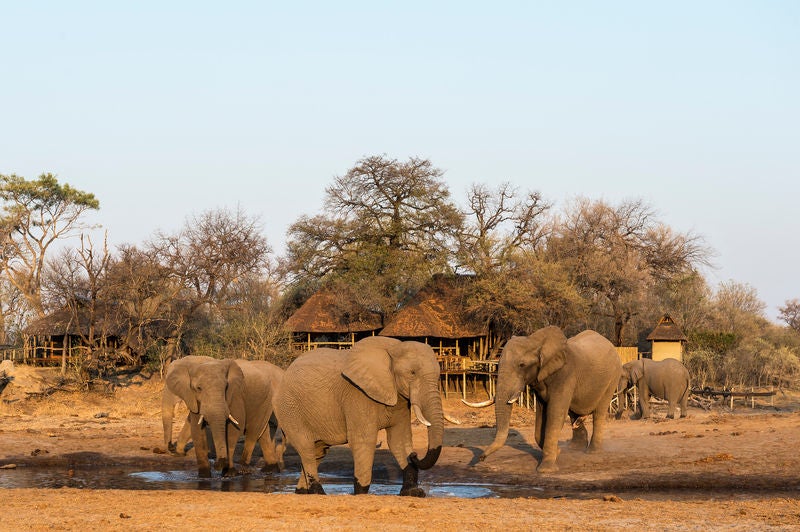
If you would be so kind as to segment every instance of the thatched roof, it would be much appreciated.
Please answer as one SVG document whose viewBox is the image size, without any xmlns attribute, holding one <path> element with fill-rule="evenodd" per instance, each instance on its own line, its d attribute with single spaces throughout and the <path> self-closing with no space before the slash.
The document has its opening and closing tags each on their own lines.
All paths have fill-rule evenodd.
<svg viewBox="0 0 800 532">
<path fill-rule="evenodd" d="M 23 334 L 41 336 L 88 335 L 90 322 L 90 312 L 86 309 L 81 308 L 75 313 L 70 309 L 66 308 L 51 313 L 42 318 L 32 321 L 23 330 Z M 103 334 L 111 336 L 117 336 L 122 334 L 127 330 L 122 320 L 118 319 L 111 308 L 104 306 L 102 310 L 96 310 L 93 322 L 95 329 L 95 334 Z"/>
<path fill-rule="evenodd" d="M 687 338 L 669 315 L 665 314 L 654 329 L 647 337 L 647 341 L 687 341 Z"/>
<path fill-rule="evenodd" d="M 372 331 L 380 329 L 382 325 L 380 316 L 342 300 L 341 296 L 331 291 L 323 289 L 315 293 L 298 309 L 292 314 L 286 322 L 287 328 L 293 332 L 326 333 L 338 333 Z"/>
<path fill-rule="evenodd" d="M 425 337 L 454 339 L 483 336 L 489 333 L 487 327 L 473 322 L 466 317 L 464 310 L 465 290 L 472 278 L 464 276 L 449 276 L 437 275 L 405 305 L 397 313 L 381 332 L 382 336 L 403 337 Z"/>
</svg>

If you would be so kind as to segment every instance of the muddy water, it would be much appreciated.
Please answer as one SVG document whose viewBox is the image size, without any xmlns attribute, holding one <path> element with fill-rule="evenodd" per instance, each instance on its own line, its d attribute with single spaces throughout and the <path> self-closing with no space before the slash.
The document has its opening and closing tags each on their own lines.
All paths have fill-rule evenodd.
<svg viewBox="0 0 800 532">
<path fill-rule="evenodd" d="M 134 471 L 121 468 L 103 468 L 99 470 L 71 469 L 66 471 L 49 469 L 20 467 L 16 469 L 0 471 L 0 488 L 59 488 L 153 490 L 201 490 L 242 492 L 293 493 L 297 479 L 297 472 L 286 472 L 279 474 L 265 474 L 259 472 L 227 478 L 214 476 L 210 479 L 200 479 L 194 471 L 185 470 L 171 471 Z M 551 497 L 555 495 L 536 488 L 528 488 L 521 490 L 519 486 L 511 486 L 484 484 L 423 484 L 422 486 L 429 497 L 455 497 L 469 499 L 507 497 Z M 320 476 L 327 495 L 350 495 L 353 490 L 352 481 L 344 474 L 328 473 Z M 371 485 L 369 494 L 382 495 L 397 495 L 401 484 L 378 481 Z"/>
</svg>

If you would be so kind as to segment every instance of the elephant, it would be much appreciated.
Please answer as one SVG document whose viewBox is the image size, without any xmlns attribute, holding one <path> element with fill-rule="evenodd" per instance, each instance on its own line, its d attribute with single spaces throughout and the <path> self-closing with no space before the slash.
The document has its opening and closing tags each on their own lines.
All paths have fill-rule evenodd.
<svg viewBox="0 0 800 532">
<path fill-rule="evenodd" d="M 270 431 L 269 422 L 273 414 L 272 399 L 283 377 L 283 370 L 266 361 L 230 360 L 217 360 L 210 357 L 188 356 L 173 363 L 170 367 L 162 397 L 162 419 L 165 443 L 168 449 L 183 454 L 186 442 L 191 438 L 194 442 L 201 476 L 209 476 L 206 442 L 212 443 L 221 459 L 216 463 L 226 476 L 237 473 L 232 466 L 233 451 L 242 431 L 245 437 L 240 463 L 246 469 L 249 465 L 256 442 L 260 444 L 265 462 L 264 470 L 281 470 L 284 445 L 277 445 Z M 171 442 L 173 407 L 181 400 L 185 401 L 190 411 L 189 418 L 181 431 L 176 445 Z M 229 412 L 225 427 L 225 438 L 215 434 L 218 412 L 227 408 Z M 192 420 L 192 404 L 198 404 L 201 411 L 199 418 Z M 203 423 L 210 429 L 208 439 L 196 425 Z M 276 427 L 275 436 L 280 430 Z M 204 458 L 198 456 L 202 451 Z"/>
<path fill-rule="evenodd" d="M 646 418 L 651 416 L 649 404 L 650 396 L 668 401 L 668 411 L 667 418 L 675 418 L 676 407 L 680 404 L 680 417 L 686 417 L 688 398 L 690 391 L 690 375 L 686 367 L 678 359 L 668 358 L 661 361 L 654 361 L 650 359 L 641 359 L 629 362 L 623 365 L 618 387 L 620 393 L 635 386 L 638 388 L 641 417 Z"/>
<path fill-rule="evenodd" d="M 162 419 L 165 443 L 172 449 L 171 437 L 174 408 L 179 399 L 184 401 L 189 411 L 187 422 L 194 445 L 199 476 L 211 477 L 208 453 L 208 441 L 204 430 L 207 426 L 216 452 L 216 464 L 226 477 L 236 473 L 232 459 L 235 446 L 246 418 L 244 402 L 244 375 L 241 368 L 232 360 L 220 360 L 202 356 L 187 356 L 172 363 L 167 371 L 162 399 Z M 179 438 L 179 445 L 187 440 L 185 426 Z"/>
<path fill-rule="evenodd" d="M 443 416 L 442 401 L 438 391 L 439 366 L 432 348 L 425 343 L 374 336 L 357 341 L 350 350 L 318 348 L 300 356 L 287 368 L 282 385 L 275 399 L 275 411 L 288 442 L 300 457 L 302 470 L 295 493 L 325 494 L 318 475 L 318 466 L 331 446 L 349 443 L 354 460 L 354 494 L 367 494 L 370 488 L 378 430 L 385 429 L 389 448 L 403 472 L 403 483 L 399 495 L 424 497 L 425 493 L 418 485 L 418 471 L 431 468 L 438 460 L 443 442 Z M 425 456 L 420 460 L 412 447 L 411 411 L 427 426 L 428 446 Z"/>
<path fill-rule="evenodd" d="M 593 452 L 601 449 L 609 404 L 616 390 L 621 372 L 620 358 L 611 342 L 595 331 L 586 330 L 568 340 L 559 327 L 549 326 L 538 330 L 528 336 L 512 336 L 505 345 L 498 366 L 498 374 L 495 398 L 483 403 L 464 403 L 478 408 L 495 404 L 496 426 L 495 439 L 480 457 L 481 461 L 502 447 L 507 440 L 513 404 L 527 384 L 531 386 L 540 404 L 536 411 L 535 424 L 535 439 L 543 454 L 542 460 L 537 469 L 541 474 L 557 472 L 558 436 L 568 415 L 574 425 L 572 445 Z M 591 443 L 581 417 L 592 415 L 593 423 Z"/>
</svg>

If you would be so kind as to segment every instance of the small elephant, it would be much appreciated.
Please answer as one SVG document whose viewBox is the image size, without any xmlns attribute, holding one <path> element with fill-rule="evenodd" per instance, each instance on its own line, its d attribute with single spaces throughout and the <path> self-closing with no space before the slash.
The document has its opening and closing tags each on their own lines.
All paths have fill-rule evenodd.
<svg viewBox="0 0 800 532">
<path fill-rule="evenodd" d="M 298 452 L 302 465 L 302 473 L 295 492 L 325 494 L 318 475 L 318 465 L 331 446 L 350 443 L 354 462 L 354 494 L 367 494 L 371 483 L 376 441 L 379 430 L 385 429 L 389 448 L 403 472 L 403 484 L 399 494 L 424 497 L 425 493 L 418 485 L 418 470 L 431 468 L 439 457 L 443 441 L 443 417 L 442 402 L 438 390 L 439 366 L 432 348 L 424 343 L 375 336 L 359 341 L 349 350 L 320 348 L 301 355 L 287 368 L 282 385 L 275 399 L 275 412 L 289 443 Z M 412 446 L 411 415 L 412 409 L 420 421 L 428 426 L 428 451 L 422 459 L 418 458 Z"/>
<path fill-rule="evenodd" d="M 283 377 L 283 370 L 267 361 L 229 360 L 220 360 L 202 356 L 187 356 L 173 363 L 170 367 L 162 397 L 162 419 L 165 443 L 168 449 L 182 454 L 188 439 L 194 440 L 196 452 L 203 448 L 206 441 L 213 444 L 219 455 L 227 461 L 217 460 L 217 464 L 228 475 L 236 473 L 232 466 L 232 456 L 239 436 L 242 431 L 245 437 L 240 463 L 245 467 L 249 465 L 256 442 L 260 444 L 265 462 L 264 470 L 281 470 L 284 445 L 276 445 L 277 427 L 271 433 L 269 423 L 273 413 L 272 399 Z M 204 432 L 195 430 L 194 424 L 189 419 L 181 431 L 176 445 L 171 442 L 174 406 L 182 400 L 189 406 L 193 402 L 200 404 L 202 422 L 209 430 L 209 437 L 201 436 Z M 221 402 L 228 403 L 230 412 L 228 419 L 234 426 L 226 426 L 226 441 L 223 445 L 213 433 L 219 416 L 215 411 L 222 409 Z M 198 466 L 203 476 L 207 473 L 200 466 L 208 463 L 208 459 L 201 461 L 198 457 Z M 209 375 L 224 373 L 226 377 L 212 381 Z M 201 442 L 198 447 L 198 436 Z"/>
<path fill-rule="evenodd" d="M 537 470 L 541 473 L 557 472 L 558 438 L 567 416 L 576 424 L 572 444 L 593 451 L 600 450 L 609 404 L 616 390 L 621 372 L 621 361 L 612 343 L 595 331 L 586 330 L 568 340 L 558 327 L 550 326 L 538 330 L 529 336 L 514 336 L 505 345 L 498 367 L 498 377 L 495 398 L 487 402 L 467 405 L 478 407 L 495 404 L 496 426 L 496 437 L 479 459 L 483 460 L 504 445 L 508 436 L 512 406 L 527 384 L 531 386 L 540 404 L 535 416 L 535 439 L 544 454 Z M 593 415 L 593 428 L 591 442 L 581 416 Z"/>
<path fill-rule="evenodd" d="M 162 419 L 165 443 L 172 449 L 171 437 L 174 408 L 179 399 L 184 401 L 189 411 L 187 422 L 195 450 L 199 475 L 203 477 L 211 477 L 208 453 L 209 449 L 205 431 L 207 426 L 216 452 L 217 465 L 224 475 L 229 476 L 236 473 L 232 459 L 235 446 L 246 418 L 244 399 L 244 375 L 241 368 L 232 360 L 220 360 L 202 356 L 187 356 L 172 363 L 167 371 L 162 399 Z M 186 442 L 186 426 L 179 437 L 179 442 Z"/>
<path fill-rule="evenodd" d="M 650 359 L 642 359 L 629 362 L 623 365 L 618 387 L 620 393 L 635 386 L 638 390 L 641 415 L 644 418 L 650 417 L 651 413 L 649 405 L 649 401 L 651 396 L 668 401 L 668 418 L 675 418 L 676 406 L 680 405 L 680 417 L 686 417 L 688 398 L 690 391 L 690 376 L 686 367 L 679 360 L 668 358 L 661 361 L 654 361 Z"/>
</svg>

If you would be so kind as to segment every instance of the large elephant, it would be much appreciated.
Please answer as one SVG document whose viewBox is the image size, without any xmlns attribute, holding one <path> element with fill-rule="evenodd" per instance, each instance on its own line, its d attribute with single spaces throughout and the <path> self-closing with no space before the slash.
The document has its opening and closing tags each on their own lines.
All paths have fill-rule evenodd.
<svg viewBox="0 0 800 532">
<path fill-rule="evenodd" d="M 494 440 L 481 456 L 483 460 L 504 445 L 507 440 L 513 404 L 527 384 L 531 386 L 540 404 L 536 411 L 535 424 L 535 440 L 544 455 L 538 467 L 539 473 L 557 472 L 558 437 L 567 416 L 574 422 L 582 416 L 593 415 L 593 430 L 590 444 L 584 424 L 580 422 L 573 435 L 572 444 L 593 451 L 600 450 L 610 402 L 616 390 L 621 372 L 621 362 L 613 345 L 599 333 L 590 330 L 584 331 L 568 340 L 558 327 L 551 326 L 538 330 L 529 336 L 514 336 L 505 344 L 499 366 L 495 399 L 479 404 L 466 403 L 472 406 L 487 406 L 494 402 L 496 417 L 496 435 Z"/>
<path fill-rule="evenodd" d="M 184 401 L 189 411 L 187 422 L 194 445 L 199 476 L 210 477 L 211 473 L 208 454 L 209 449 L 205 431 L 207 426 L 216 452 L 216 464 L 223 474 L 228 476 L 236 473 L 233 463 L 233 452 L 246 418 L 244 399 L 244 375 L 241 368 L 232 360 L 221 360 L 200 356 L 187 356 L 172 363 L 167 371 L 165 387 L 162 396 L 162 419 L 165 442 L 171 448 L 172 419 L 177 398 Z M 185 429 L 178 441 L 185 441 Z"/>
<path fill-rule="evenodd" d="M 201 438 L 202 442 L 212 443 L 219 454 L 226 457 L 228 466 L 224 474 L 233 474 L 232 457 L 239 434 L 243 431 L 245 438 L 240 463 L 246 468 L 249 464 L 257 441 L 260 445 L 265 462 L 264 470 L 281 470 L 284 447 L 276 444 L 277 425 L 271 433 L 269 423 L 273 413 L 273 397 L 283 377 L 283 370 L 267 361 L 229 360 L 219 360 L 202 356 L 187 356 L 173 363 L 170 367 L 162 397 L 162 419 L 165 443 L 168 449 L 183 454 L 185 445 L 190 438 L 195 441 L 195 448 L 198 448 L 196 439 L 202 432 L 193 431 L 194 425 L 190 416 L 180 433 L 176 445 L 171 442 L 174 406 L 182 400 L 190 406 L 193 393 L 195 402 L 205 406 L 215 404 L 220 407 L 222 400 L 232 406 L 230 419 L 236 427 L 225 428 L 231 434 L 222 448 L 213 430 L 214 424 L 207 415 L 202 416 L 210 430 L 208 440 Z M 218 375 L 226 371 L 225 383 L 217 379 L 212 386 L 201 384 L 200 380 L 204 377 L 208 379 L 209 373 Z M 228 367 L 232 362 L 240 371 Z M 224 463 L 218 460 L 217 465 L 224 468 Z"/>
<path fill-rule="evenodd" d="M 351 350 L 316 349 L 297 358 L 287 369 L 275 403 L 277 417 L 290 445 L 294 447 L 302 461 L 302 473 L 297 485 L 296 493 L 324 493 L 318 474 L 318 465 L 331 446 L 349 443 L 354 459 L 354 494 L 367 493 L 371 483 L 376 441 L 379 430 L 385 429 L 389 448 L 403 472 L 403 484 L 399 494 L 422 497 L 426 494 L 418 485 L 418 470 L 431 468 L 439 457 L 443 440 L 443 414 L 441 398 L 438 391 L 439 367 L 433 351 L 427 344 L 384 337 L 369 337 L 356 343 Z M 412 448 L 411 409 L 428 428 L 428 450 L 420 460 Z"/>
<path fill-rule="evenodd" d="M 640 410 L 643 418 L 651 417 L 649 402 L 651 396 L 668 401 L 668 418 L 675 418 L 676 407 L 680 405 L 680 417 L 685 417 L 687 413 L 687 405 L 690 392 L 690 376 L 686 367 L 679 360 L 668 358 L 661 361 L 654 361 L 650 359 L 642 359 L 629 362 L 623 365 L 623 372 L 619 382 L 619 388 L 621 392 L 636 386 L 638 390 Z"/>
</svg>

